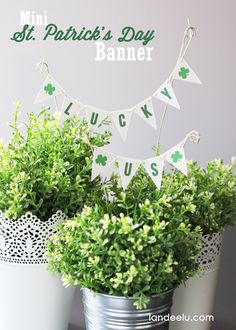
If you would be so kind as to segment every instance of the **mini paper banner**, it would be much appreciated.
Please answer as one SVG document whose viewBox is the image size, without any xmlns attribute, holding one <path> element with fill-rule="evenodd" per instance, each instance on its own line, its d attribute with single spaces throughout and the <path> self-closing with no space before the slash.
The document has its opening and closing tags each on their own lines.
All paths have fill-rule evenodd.
<svg viewBox="0 0 236 330">
<path fill-rule="evenodd" d="M 126 189 L 129 183 L 135 174 L 140 164 L 140 161 L 126 158 L 122 159 L 118 159 L 119 168 L 119 172 L 121 179 L 122 186 L 124 190 Z"/>
<path fill-rule="evenodd" d="M 77 114 L 81 111 L 83 106 L 82 105 L 80 102 L 74 99 L 69 96 L 65 96 L 65 97 L 62 104 L 62 111 L 66 118 L 72 115 Z"/>
<path fill-rule="evenodd" d="M 149 98 L 140 103 L 136 106 L 135 107 L 135 113 L 138 115 L 146 122 L 156 129 L 156 121 L 151 98 Z"/>
<path fill-rule="evenodd" d="M 185 153 L 183 146 L 179 145 L 176 145 L 176 146 L 168 150 L 165 154 L 165 159 L 172 165 L 180 171 L 185 175 L 187 175 L 187 166 L 186 162 Z"/>
<path fill-rule="evenodd" d="M 86 115 L 89 127 L 92 128 L 97 128 L 108 115 L 108 113 L 98 108 L 93 107 L 89 106 L 87 106 L 85 107 Z"/>
<path fill-rule="evenodd" d="M 124 190 L 126 189 L 129 183 L 135 174 L 139 166 L 142 165 L 155 184 L 157 188 L 160 188 L 162 180 L 163 170 L 165 161 L 169 162 L 173 166 L 187 176 L 187 167 L 185 154 L 184 147 L 185 143 L 189 140 L 196 143 L 199 141 L 199 133 L 195 131 L 190 131 L 182 141 L 175 146 L 170 149 L 165 153 L 158 156 L 142 160 L 128 158 L 112 154 L 108 151 L 103 150 L 103 148 L 95 148 L 93 157 L 92 172 L 92 180 L 98 175 L 103 173 L 103 172 L 108 166 L 110 171 L 109 175 L 106 175 L 106 180 L 112 173 L 117 172 L 117 167 L 109 166 L 118 162 L 119 168 L 118 167 L 119 175 L 121 178 L 121 183 Z"/>
<path fill-rule="evenodd" d="M 187 63 L 185 60 L 182 60 L 182 61 L 177 67 L 174 73 L 173 78 L 176 79 L 190 82 L 195 83 L 202 84 L 200 80 L 193 70 L 192 69 Z"/>
<path fill-rule="evenodd" d="M 97 147 L 94 151 L 93 157 L 92 170 L 92 174 L 91 181 L 93 181 L 98 175 L 102 174 L 104 170 L 112 164 L 115 160 L 115 156 L 114 156 L 107 152 L 101 149 L 97 149 Z"/>
<path fill-rule="evenodd" d="M 180 107 L 173 89 L 171 85 L 171 83 L 164 83 L 153 95 L 153 96 L 170 105 L 178 109 L 180 109 Z"/>
<path fill-rule="evenodd" d="M 158 157 L 155 157 L 147 159 L 144 161 L 143 162 L 143 166 L 151 178 L 158 189 L 159 189 L 161 185 L 163 172 L 164 162 L 164 157 L 162 156 Z"/>
<path fill-rule="evenodd" d="M 111 113 L 110 112 L 110 117 L 113 121 L 119 132 L 124 142 L 126 139 L 127 135 L 131 119 L 132 113 L 132 111 L 115 111 Z"/>
<path fill-rule="evenodd" d="M 37 103 L 43 101 L 52 97 L 58 96 L 64 92 L 62 87 L 56 82 L 54 78 L 49 75 L 48 75 L 45 80 L 38 94 L 35 99 L 34 103 Z"/>
</svg>

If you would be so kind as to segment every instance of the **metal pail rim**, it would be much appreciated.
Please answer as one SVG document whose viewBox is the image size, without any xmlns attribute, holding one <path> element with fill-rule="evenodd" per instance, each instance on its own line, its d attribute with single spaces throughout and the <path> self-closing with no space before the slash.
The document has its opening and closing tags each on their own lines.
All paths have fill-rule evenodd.
<svg viewBox="0 0 236 330">
<path fill-rule="evenodd" d="M 90 289 L 86 288 L 83 288 L 81 289 L 89 292 L 95 295 L 97 295 L 111 298 L 118 299 L 137 300 L 139 298 L 137 297 L 132 297 L 118 296 L 102 293 L 96 292 Z M 176 286 L 171 289 L 160 294 L 158 294 L 150 296 L 151 299 L 154 299 L 163 296 L 172 292 L 176 289 Z"/>
</svg>

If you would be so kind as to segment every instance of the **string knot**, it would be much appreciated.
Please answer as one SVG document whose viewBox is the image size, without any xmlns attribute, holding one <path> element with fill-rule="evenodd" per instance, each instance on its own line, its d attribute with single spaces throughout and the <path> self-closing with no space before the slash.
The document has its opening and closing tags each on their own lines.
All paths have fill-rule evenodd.
<svg viewBox="0 0 236 330">
<path fill-rule="evenodd" d="M 39 69 L 39 73 L 42 74 L 46 73 L 49 74 L 49 68 L 48 64 L 43 60 L 45 59 L 41 60 L 38 64 L 37 62 L 37 68 Z"/>
<path fill-rule="evenodd" d="M 193 26 L 189 26 L 186 31 L 185 34 L 189 39 L 192 39 L 196 34 L 196 30 Z"/>
<path fill-rule="evenodd" d="M 195 131 L 191 131 L 191 132 L 187 134 L 185 138 L 181 143 L 182 146 L 184 146 L 189 139 L 190 141 L 195 143 L 199 143 L 200 139 L 200 135 L 199 132 Z"/>
<path fill-rule="evenodd" d="M 199 143 L 200 139 L 200 135 L 199 132 L 195 131 L 191 131 L 188 135 L 188 139 L 192 142 L 197 143 Z"/>
</svg>

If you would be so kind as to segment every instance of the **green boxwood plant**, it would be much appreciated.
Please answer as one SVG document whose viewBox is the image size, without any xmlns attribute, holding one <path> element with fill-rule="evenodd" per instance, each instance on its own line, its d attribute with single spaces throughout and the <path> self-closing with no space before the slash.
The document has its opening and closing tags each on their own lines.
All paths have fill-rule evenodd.
<svg viewBox="0 0 236 330">
<path fill-rule="evenodd" d="M 200 226 L 202 230 L 203 234 L 213 234 L 232 224 L 236 221 L 236 165 L 235 161 L 229 164 L 225 164 L 221 159 L 216 159 L 207 163 L 206 167 L 202 168 L 197 162 L 188 161 L 188 175 L 186 176 L 179 171 L 165 172 L 160 190 L 156 189 L 152 181 L 144 170 L 140 169 L 137 174 L 133 179 L 125 193 L 123 193 L 118 181 L 114 177 L 112 184 L 116 199 L 116 211 L 132 215 L 132 209 L 136 208 L 139 202 L 143 202 L 147 198 L 154 203 L 164 192 L 170 198 L 176 209 L 181 209 L 183 203 L 189 203 L 195 211 L 188 214 L 188 220 L 192 227 Z"/>
<path fill-rule="evenodd" d="M 80 286 L 90 289 L 95 292 L 118 296 L 137 297 L 136 308 L 145 307 L 150 296 L 163 293 L 173 288 L 195 274 L 197 270 L 197 266 L 195 262 L 195 256 L 200 249 L 199 238 L 199 228 L 191 228 L 188 222 L 188 214 L 194 212 L 194 207 L 187 201 L 180 207 L 172 202 L 172 198 L 161 193 L 158 199 L 151 201 L 147 199 L 142 203 L 137 202 L 136 205 L 126 205 L 130 197 L 124 191 L 115 202 L 107 204 L 106 210 L 100 205 L 86 208 L 74 218 L 59 226 L 57 233 L 53 235 L 49 243 L 47 252 L 50 270 L 61 275 L 65 285 Z M 125 213 L 119 213 L 117 209 L 123 209 Z"/>
<path fill-rule="evenodd" d="M 33 113 L 28 113 L 28 123 L 21 123 L 20 129 L 18 123 L 19 103 L 17 103 L 13 124 L 10 125 L 12 132 L 12 137 L 7 145 L 0 144 L 0 210 L 12 219 L 18 218 L 29 211 L 36 215 L 42 220 L 46 220 L 57 211 L 61 210 L 69 216 L 71 216 L 81 209 L 84 203 L 90 204 L 95 200 L 100 199 L 102 189 L 100 179 L 91 182 L 92 152 L 91 145 L 102 146 L 107 143 L 110 135 L 108 132 L 89 137 L 87 123 L 74 116 L 61 123 L 58 114 L 53 115 L 50 109 L 46 108 L 42 108 L 39 114 Z"/>
<path fill-rule="evenodd" d="M 235 171 L 236 163 L 224 164 L 222 160 L 217 159 L 207 163 L 205 170 L 195 162 L 188 162 L 188 176 L 185 176 L 179 172 L 177 172 L 173 175 L 165 176 L 164 185 L 169 188 L 169 194 L 174 194 L 179 196 L 175 203 L 181 203 L 184 195 L 189 194 L 191 197 L 191 202 L 196 206 L 196 211 L 190 215 L 190 221 L 193 227 L 200 225 L 204 234 L 213 234 L 232 224 L 236 221 L 236 173 Z"/>
</svg>

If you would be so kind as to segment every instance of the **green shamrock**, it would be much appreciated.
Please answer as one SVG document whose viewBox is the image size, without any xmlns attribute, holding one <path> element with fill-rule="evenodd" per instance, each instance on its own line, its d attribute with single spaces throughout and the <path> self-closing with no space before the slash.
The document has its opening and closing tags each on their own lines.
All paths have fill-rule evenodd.
<svg viewBox="0 0 236 330">
<path fill-rule="evenodd" d="M 186 79 L 188 76 L 190 71 L 189 68 L 183 67 L 181 67 L 179 72 L 179 76 L 183 78 L 181 79 Z"/>
<path fill-rule="evenodd" d="M 172 159 L 174 163 L 176 163 L 182 159 L 183 157 L 183 156 L 179 151 L 175 151 L 171 156 Z"/>
<path fill-rule="evenodd" d="M 105 166 L 107 163 L 107 157 L 102 155 L 103 154 L 99 154 L 96 159 L 95 162 L 99 165 Z"/>
<path fill-rule="evenodd" d="M 55 91 L 55 87 L 50 83 L 48 84 L 44 87 L 44 90 L 47 94 L 52 95 Z"/>
</svg>

